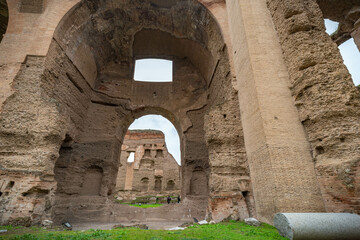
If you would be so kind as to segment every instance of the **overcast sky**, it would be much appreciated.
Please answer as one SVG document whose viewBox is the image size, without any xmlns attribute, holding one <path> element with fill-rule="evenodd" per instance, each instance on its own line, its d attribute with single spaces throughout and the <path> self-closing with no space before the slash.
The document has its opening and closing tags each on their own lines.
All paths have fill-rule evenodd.
<svg viewBox="0 0 360 240">
<path fill-rule="evenodd" d="M 342 56 L 344 60 L 344 62 L 353 78 L 354 83 L 356 86 L 360 84 L 360 53 L 357 47 L 354 42 L 353 38 L 351 38 L 351 39 L 340 45 L 339 48 Z M 330 34 L 336 31 L 339 24 L 330 20 L 326 19 L 325 24 L 327 29 L 327 33 Z"/>
<path fill-rule="evenodd" d="M 128 129 L 153 129 L 162 131 L 165 135 L 165 139 L 168 150 L 179 164 L 181 164 L 180 147 L 180 143 L 179 136 L 175 128 L 170 121 L 163 117 L 158 115 L 146 115 L 134 121 L 134 123 Z M 135 80 L 165 82 L 172 81 L 172 61 L 153 59 L 137 60 L 134 77 Z M 355 85 L 360 85 L 360 54 L 352 38 L 346 42 L 340 45 L 340 51 L 343 57 L 345 65 L 347 66 L 353 78 Z M 325 20 L 325 24 L 327 28 L 327 32 L 330 34 L 334 32 L 337 28 L 337 23 L 329 20 Z"/>
</svg>

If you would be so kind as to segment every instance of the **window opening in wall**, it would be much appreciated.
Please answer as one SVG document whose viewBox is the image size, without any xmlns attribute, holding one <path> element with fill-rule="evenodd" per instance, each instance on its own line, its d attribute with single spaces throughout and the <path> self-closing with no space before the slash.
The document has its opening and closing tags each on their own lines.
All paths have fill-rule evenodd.
<svg viewBox="0 0 360 240">
<path fill-rule="evenodd" d="M 149 58 L 147 59 L 140 59 L 135 61 L 135 65 L 134 78 L 135 81 L 152 82 L 172 82 L 173 80 L 173 61 L 169 60 L 161 59 L 155 59 Z"/>
<path fill-rule="evenodd" d="M 350 39 L 340 44 L 339 49 L 345 64 L 348 69 L 348 70 L 352 77 L 355 86 L 359 86 L 360 84 L 360 67 L 358 66 L 360 61 L 360 53 L 352 37 Z M 335 34 L 338 29 L 340 23 L 332 21 L 328 19 L 325 19 L 326 32 L 330 35 Z"/>
<path fill-rule="evenodd" d="M 163 151 L 161 149 L 157 149 L 159 150 L 156 150 L 156 156 L 155 157 L 157 158 L 165 156 L 163 155 Z"/>
<path fill-rule="evenodd" d="M 167 190 L 173 190 L 175 187 L 175 182 L 173 180 L 169 180 L 167 183 Z"/>
<path fill-rule="evenodd" d="M 157 191 L 161 191 L 162 189 L 162 178 L 160 177 L 156 177 L 155 180 L 155 186 L 154 190 Z"/>
<path fill-rule="evenodd" d="M 144 156 L 145 157 L 151 157 L 151 150 L 149 149 L 145 149 Z"/>
<path fill-rule="evenodd" d="M 134 152 L 130 152 L 129 156 L 127 160 L 128 163 L 130 163 L 134 162 L 135 157 L 135 153 Z"/>
</svg>

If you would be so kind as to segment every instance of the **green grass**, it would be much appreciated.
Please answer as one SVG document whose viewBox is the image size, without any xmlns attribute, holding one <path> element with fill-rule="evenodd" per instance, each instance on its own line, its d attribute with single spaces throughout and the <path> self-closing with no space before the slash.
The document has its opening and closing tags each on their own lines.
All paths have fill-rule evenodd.
<svg viewBox="0 0 360 240">
<path fill-rule="evenodd" d="M 112 239 L 147 240 L 170 240 L 174 239 L 185 240 L 196 240 L 200 239 L 205 240 L 214 240 L 251 239 L 264 240 L 271 239 L 286 240 L 278 234 L 276 229 L 270 225 L 264 224 L 260 227 L 255 227 L 249 226 L 242 222 L 231 221 L 231 222 L 208 225 L 195 225 L 186 229 L 181 231 L 153 230 L 142 230 L 134 228 L 123 229 L 103 230 L 73 231 L 49 231 L 39 228 L 30 232 L 20 232 L 25 230 L 23 229 L 11 229 L 6 235 L 2 234 L 0 235 L 0 239 L 21 240 L 46 240 L 50 239 L 59 240 L 75 240 Z"/>
<path fill-rule="evenodd" d="M 163 206 L 163 204 L 141 204 L 143 205 L 135 204 L 129 204 L 127 205 L 141 208 L 154 208 Z"/>
</svg>

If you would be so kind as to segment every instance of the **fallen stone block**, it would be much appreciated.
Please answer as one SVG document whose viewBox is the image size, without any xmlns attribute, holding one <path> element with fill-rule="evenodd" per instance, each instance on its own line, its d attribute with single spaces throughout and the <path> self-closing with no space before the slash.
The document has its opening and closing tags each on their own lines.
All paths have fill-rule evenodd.
<svg viewBox="0 0 360 240">
<path fill-rule="evenodd" d="M 292 240 L 360 240 L 360 216 L 356 214 L 344 213 L 277 213 L 274 217 L 274 225 L 282 236 Z"/>
</svg>

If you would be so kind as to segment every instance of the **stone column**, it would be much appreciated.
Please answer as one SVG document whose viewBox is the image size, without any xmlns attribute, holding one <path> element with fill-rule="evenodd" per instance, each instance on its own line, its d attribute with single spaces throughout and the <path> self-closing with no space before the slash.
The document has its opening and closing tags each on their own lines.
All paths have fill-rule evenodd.
<svg viewBox="0 0 360 240">
<path fill-rule="evenodd" d="M 283 58 L 281 47 L 265 0 L 227 0 L 227 7 L 229 18 L 230 32 L 233 48 L 233 58 L 238 85 L 241 116 L 244 131 L 245 145 L 249 163 L 257 216 L 261 221 L 272 223 L 273 215 L 278 212 L 324 212 L 324 205 L 316 177 L 309 144 L 302 126 L 289 89 L 289 76 Z"/>
</svg>

